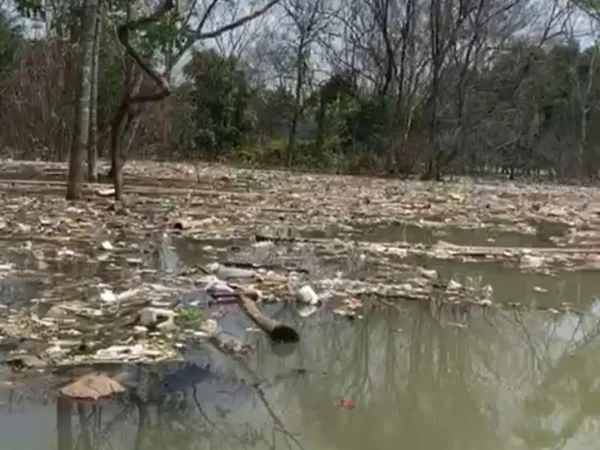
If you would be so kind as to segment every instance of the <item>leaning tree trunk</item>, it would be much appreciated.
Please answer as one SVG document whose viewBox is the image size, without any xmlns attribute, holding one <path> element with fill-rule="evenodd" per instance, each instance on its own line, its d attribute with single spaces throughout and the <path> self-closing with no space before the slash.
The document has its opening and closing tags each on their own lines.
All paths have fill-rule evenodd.
<svg viewBox="0 0 600 450">
<path fill-rule="evenodd" d="M 97 15 L 95 27 L 92 63 L 92 72 L 90 106 L 90 117 L 88 150 L 87 171 L 87 177 L 89 182 L 96 182 L 98 178 L 97 169 L 98 132 L 98 120 L 97 116 L 98 100 L 98 85 L 99 63 L 99 54 L 101 38 L 102 14 L 102 3 L 100 2 L 97 7 Z"/>
<path fill-rule="evenodd" d="M 84 156 L 88 145 L 90 120 L 90 107 L 94 38 L 96 27 L 98 0 L 85 0 L 80 39 L 80 45 L 78 87 L 78 95 L 73 135 L 72 140 L 66 197 L 68 201 L 80 199 L 83 181 L 83 166 Z"/>
<path fill-rule="evenodd" d="M 128 101 L 132 98 L 136 98 L 140 90 L 143 74 L 134 77 L 134 73 L 133 60 L 129 57 L 126 62 L 125 91 L 130 93 L 123 100 L 118 110 L 111 123 L 111 139 L 110 143 L 111 153 L 111 163 L 110 176 L 112 177 L 115 194 L 115 199 L 122 200 L 123 192 L 123 168 L 127 154 L 132 144 L 138 124 L 138 113 Z"/>
<path fill-rule="evenodd" d="M 125 90 L 119 107 L 111 123 L 111 149 L 112 173 L 115 190 L 115 200 L 122 200 L 122 170 L 124 163 L 120 142 L 123 121 L 127 118 L 135 118 L 135 113 L 132 109 L 133 105 L 150 102 L 159 101 L 171 94 L 171 86 L 166 76 L 162 75 L 133 48 L 129 40 L 129 33 L 149 24 L 158 22 L 171 10 L 175 7 L 175 0 L 162 0 L 153 13 L 147 16 L 132 20 L 128 17 L 126 23 L 118 27 L 117 34 L 121 45 L 125 48 L 126 56 L 135 62 L 144 73 L 149 76 L 156 85 L 159 91 L 138 94 L 134 92 L 135 86 L 131 79 L 131 70 L 125 81 Z M 185 43 L 184 50 L 188 49 L 198 40 L 208 39 L 217 37 L 224 33 L 237 28 L 264 14 L 281 0 L 272 0 L 263 7 L 213 31 L 205 33 L 199 32 L 206 19 L 216 4 L 218 0 L 213 0 L 212 5 L 207 8 L 205 16 L 200 22 L 198 33 Z M 183 56 L 184 52 L 180 51 L 171 65 L 173 65 Z M 129 8 L 132 0 L 126 4 Z"/>
<path fill-rule="evenodd" d="M 118 37 L 126 52 L 126 68 L 124 92 L 118 109 L 111 122 L 111 141 L 110 145 L 111 157 L 111 169 L 116 200 L 121 201 L 123 197 L 123 176 L 122 171 L 124 163 L 124 157 L 121 146 L 121 132 L 124 120 L 128 117 L 133 118 L 135 114 L 132 109 L 133 104 L 160 100 L 170 94 L 171 90 L 168 81 L 157 71 L 144 61 L 131 45 L 129 41 L 129 32 L 149 23 L 157 22 L 174 7 L 173 0 L 164 0 L 159 6 L 155 12 L 148 16 L 135 20 L 131 20 L 131 3 L 127 7 L 127 22 L 118 28 Z M 133 79 L 133 60 L 156 83 L 160 90 L 156 93 L 136 95 Z"/>
</svg>

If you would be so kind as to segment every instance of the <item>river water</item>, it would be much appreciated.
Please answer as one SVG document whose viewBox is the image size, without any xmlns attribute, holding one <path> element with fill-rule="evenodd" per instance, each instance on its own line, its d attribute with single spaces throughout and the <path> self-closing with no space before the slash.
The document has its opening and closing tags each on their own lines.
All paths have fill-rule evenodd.
<svg viewBox="0 0 600 450">
<path fill-rule="evenodd" d="M 559 307 L 568 301 L 574 313 L 562 313 L 537 309 L 480 310 L 467 317 L 418 303 L 402 303 L 396 308 L 380 308 L 366 300 L 363 318 L 351 321 L 331 314 L 326 308 L 305 320 L 288 307 L 277 304 L 268 312 L 299 327 L 302 342 L 294 346 L 274 346 L 251 329 L 243 316 L 229 315 L 223 326 L 255 347 L 255 352 L 237 361 L 204 348 L 188 349 L 185 364 L 167 364 L 157 367 L 112 367 L 107 370 L 132 389 L 130 396 L 104 405 L 83 405 L 71 413 L 52 396 L 53 378 L 40 374 L 37 381 L 17 381 L 0 389 L 0 433 L 3 450 L 73 449 L 275 449 L 346 450 L 411 448 L 425 450 L 596 449 L 600 430 L 600 338 L 600 283 L 595 272 L 568 273 L 557 276 L 533 275 L 490 264 L 431 263 L 439 272 L 450 276 L 476 278 L 493 286 L 495 301 Z M 190 264 L 194 257 L 176 245 L 159 259 L 162 269 L 179 263 Z M 18 295 L 25 296 L 22 288 L 4 289 L 2 296 Z"/>
</svg>

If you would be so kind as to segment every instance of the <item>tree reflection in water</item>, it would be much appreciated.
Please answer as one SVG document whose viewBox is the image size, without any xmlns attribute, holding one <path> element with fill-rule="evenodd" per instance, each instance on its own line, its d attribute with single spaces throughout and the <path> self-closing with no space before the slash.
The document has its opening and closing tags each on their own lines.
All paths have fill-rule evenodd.
<svg viewBox="0 0 600 450">
<path fill-rule="evenodd" d="M 363 320 L 330 319 L 325 310 L 309 320 L 297 318 L 291 311 L 282 310 L 283 318 L 301 329 L 303 339 L 288 355 L 251 331 L 245 338 L 253 341 L 257 351 L 244 360 L 226 359 L 215 351 L 190 354 L 191 363 L 166 365 L 157 370 L 141 367 L 129 368 L 122 381 L 132 388 L 132 395 L 103 406 L 87 405 L 84 412 L 59 421 L 59 435 L 70 425 L 73 439 L 61 439 L 61 450 L 84 448 L 155 449 L 263 449 L 278 448 L 335 449 L 392 448 L 500 450 L 506 449 L 591 448 L 598 431 L 597 413 L 600 409 L 597 353 L 600 322 L 595 314 L 554 315 L 548 312 L 476 311 L 461 327 L 447 310 L 435 310 L 416 304 L 407 304 L 397 309 L 375 309 L 366 312 Z M 14 387 L 9 403 L 15 405 L 28 394 Z M 354 410 L 339 408 L 340 398 L 355 402 Z"/>
</svg>

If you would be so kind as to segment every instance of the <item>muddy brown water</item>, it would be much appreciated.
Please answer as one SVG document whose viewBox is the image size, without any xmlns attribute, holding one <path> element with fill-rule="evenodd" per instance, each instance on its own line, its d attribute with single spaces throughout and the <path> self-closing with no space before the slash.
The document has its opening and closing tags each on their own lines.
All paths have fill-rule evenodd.
<svg viewBox="0 0 600 450">
<path fill-rule="evenodd" d="M 326 306 L 308 319 L 301 319 L 290 306 L 272 305 L 267 312 L 298 326 L 303 340 L 295 347 L 275 347 L 254 331 L 244 317 L 233 313 L 222 322 L 225 330 L 251 343 L 256 350 L 243 361 L 225 358 L 213 350 L 188 348 L 185 364 L 164 364 L 153 368 L 137 366 L 114 366 L 107 369 L 112 374 L 124 374 L 133 395 L 94 409 L 88 405 L 83 416 L 71 413 L 70 430 L 58 418 L 69 414 L 55 404 L 54 385 L 71 374 L 37 375 L 31 380 L 15 380 L 11 388 L 0 384 L 0 433 L 3 449 L 53 449 L 71 431 L 72 448 L 86 448 L 86 429 L 91 448 L 138 449 L 271 449 L 395 449 L 401 447 L 427 450 L 582 449 L 597 449 L 600 405 L 600 358 L 600 284 L 597 272 L 561 273 L 555 276 L 528 274 L 500 264 L 467 264 L 426 261 L 443 276 L 464 283 L 491 284 L 495 302 L 519 302 L 526 305 L 558 306 L 568 301 L 578 313 L 557 314 L 532 308 L 520 312 L 506 308 L 475 311 L 467 318 L 416 303 L 401 303 L 397 309 L 381 309 L 365 299 L 364 318 L 353 321 L 333 316 Z M 243 251 L 248 242 L 215 240 L 197 241 L 181 238 L 153 246 L 143 257 L 143 265 L 167 272 L 217 259 L 239 259 L 250 254 Z M 22 302 L 35 294 L 27 284 L 11 286 L 5 277 L 6 287 L 0 289 L 0 304 Z M 296 255 L 298 262 L 318 271 L 320 260 L 313 255 Z M 261 256 L 292 260 L 292 255 L 280 250 L 282 254 Z M 353 268 L 341 263 L 336 269 L 349 274 Z"/>
<path fill-rule="evenodd" d="M 445 241 L 456 245 L 477 246 L 532 247 L 542 247 L 551 245 L 551 241 L 538 234 L 524 234 L 497 229 L 491 230 L 485 228 L 477 229 L 445 228 L 435 229 L 420 227 L 417 224 L 393 224 L 374 226 L 364 226 L 359 228 L 363 232 L 359 235 L 362 240 L 373 242 L 388 242 L 401 241 L 411 243 L 421 243 L 432 245 L 439 241 Z"/>
</svg>

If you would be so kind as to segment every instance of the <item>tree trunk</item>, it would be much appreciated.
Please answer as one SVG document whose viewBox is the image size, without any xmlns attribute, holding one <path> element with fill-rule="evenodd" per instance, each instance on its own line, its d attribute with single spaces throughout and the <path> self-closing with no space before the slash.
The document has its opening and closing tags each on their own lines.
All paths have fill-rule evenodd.
<svg viewBox="0 0 600 450">
<path fill-rule="evenodd" d="M 115 200 L 122 200 L 122 171 L 124 160 L 119 140 L 120 136 L 121 126 L 126 115 L 131 115 L 130 106 L 137 104 L 160 101 L 171 94 L 171 87 L 167 77 L 161 74 L 149 63 L 145 61 L 129 42 L 129 33 L 149 24 L 158 22 L 171 10 L 176 6 L 174 0 L 162 0 L 151 14 L 134 20 L 131 19 L 131 0 L 127 4 L 127 21 L 116 29 L 119 41 L 124 48 L 129 61 L 133 60 L 140 69 L 154 81 L 158 90 L 150 93 L 133 94 L 133 86 L 131 80 L 131 70 L 126 71 L 125 89 L 119 109 L 111 123 L 111 152 L 113 179 L 115 187 Z M 197 33 L 190 39 L 185 42 L 183 48 L 168 65 L 174 65 L 196 41 L 210 39 L 237 28 L 251 21 L 265 13 L 281 0 L 272 0 L 263 7 L 213 31 L 205 33 Z"/>
<path fill-rule="evenodd" d="M 326 97 L 327 95 L 325 92 L 321 92 L 319 98 L 319 105 L 316 116 L 317 129 L 315 149 L 316 154 L 320 154 L 323 150 L 324 143 L 325 139 L 326 121 L 328 102 Z"/>
<path fill-rule="evenodd" d="M 588 81 L 585 93 L 581 102 L 581 128 L 580 132 L 581 134 L 577 157 L 577 174 L 579 181 L 582 181 L 585 173 L 584 166 L 584 158 L 586 143 L 588 136 L 588 115 L 590 108 L 590 101 L 589 101 L 594 83 L 595 64 L 597 55 L 597 47 L 594 45 L 590 58 L 590 63 L 588 71 Z"/>
<path fill-rule="evenodd" d="M 159 21 L 161 17 L 174 7 L 173 0 L 164 0 L 151 15 L 133 21 L 131 17 L 132 13 L 131 2 L 127 3 L 126 16 L 126 23 L 118 28 L 118 37 L 126 52 L 124 91 L 121 103 L 111 123 L 111 171 L 115 193 L 115 200 L 123 201 L 123 176 L 122 171 L 125 160 L 121 143 L 121 132 L 125 118 L 129 116 L 130 122 L 135 118 L 132 109 L 132 104 L 158 101 L 170 95 L 170 86 L 167 80 L 153 68 L 145 63 L 129 42 L 129 32 L 145 24 Z M 133 79 L 133 67 L 134 61 L 148 75 L 156 82 L 161 91 L 156 93 L 135 95 L 141 84 L 141 77 L 138 82 Z"/>
<path fill-rule="evenodd" d="M 431 0 L 430 7 L 430 38 L 432 69 L 431 81 L 430 108 L 429 138 L 431 143 L 425 172 L 421 178 L 425 180 L 437 179 L 440 175 L 440 169 L 439 165 L 441 153 L 439 138 L 439 113 L 438 108 L 440 89 L 440 78 L 442 62 L 442 56 L 441 51 L 442 47 L 441 34 L 442 30 L 441 19 L 441 0 Z"/>
<path fill-rule="evenodd" d="M 96 27 L 98 0 L 85 0 L 80 40 L 78 100 L 76 104 L 76 111 L 74 129 L 71 148 L 66 200 L 80 199 L 83 181 L 83 165 L 84 155 L 88 145 L 90 120 L 90 107 L 94 38 Z"/>
<path fill-rule="evenodd" d="M 115 190 L 114 197 L 116 201 L 123 201 L 123 176 L 122 172 L 123 166 L 123 159 L 121 155 L 120 135 L 121 131 L 121 125 L 126 115 L 128 106 L 123 102 L 111 124 L 111 140 L 110 144 L 111 154 L 111 172 L 113 180 L 114 192 Z"/>
<path fill-rule="evenodd" d="M 294 96 L 295 101 L 293 114 L 288 135 L 287 154 L 287 166 L 290 170 L 293 164 L 296 142 L 297 127 L 299 122 L 302 110 L 302 100 L 301 98 L 304 81 L 305 63 L 304 55 L 305 47 L 305 36 L 302 34 L 297 52 L 296 61 L 296 80 Z"/>
<path fill-rule="evenodd" d="M 98 84 L 99 62 L 99 54 L 102 28 L 102 5 L 101 1 L 97 8 L 97 15 L 95 27 L 92 63 L 92 71 L 90 107 L 90 120 L 87 168 L 87 173 L 88 181 L 92 182 L 96 182 L 98 178 L 97 169 L 98 130 L 98 120 L 97 116 L 98 98 Z"/>
<path fill-rule="evenodd" d="M 139 123 L 138 119 L 138 115 L 133 106 L 129 104 L 129 99 L 137 95 L 141 86 L 142 78 L 141 74 L 133 81 L 134 77 L 133 70 L 133 61 L 128 57 L 126 64 L 126 78 L 125 83 L 127 95 L 123 100 L 121 105 L 111 124 L 111 167 L 110 174 L 113 179 L 113 184 L 115 192 L 115 200 L 123 201 L 123 169 L 129 149 L 131 148 L 137 127 Z"/>
<path fill-rule="evenodd" d="M 72 405 L 71 400 L 59 395 L 56 400 L 57 435 L 57 446 L 58 450 L 72 450 L 73 446 L 73 435 L 71 415 L 72 415 Z"/>
</svg>

